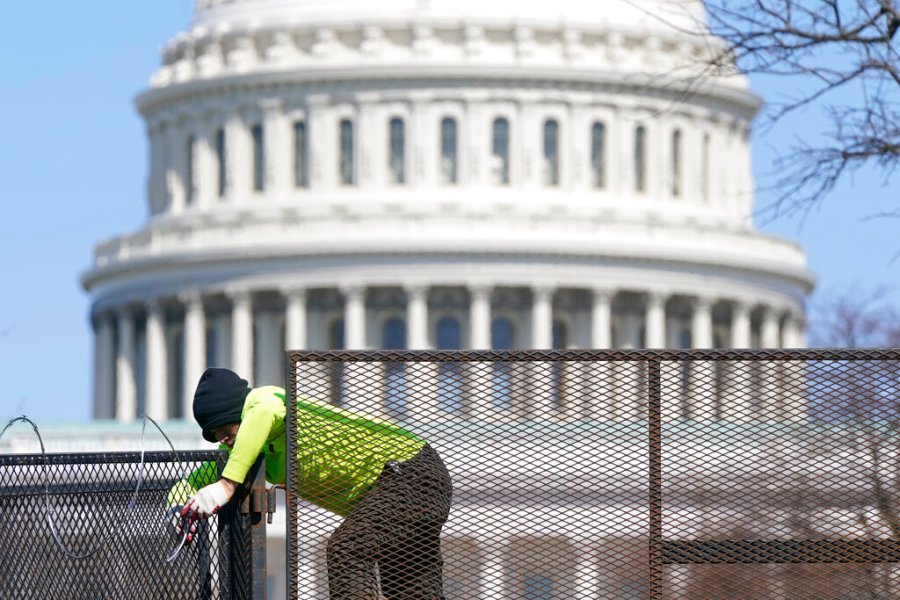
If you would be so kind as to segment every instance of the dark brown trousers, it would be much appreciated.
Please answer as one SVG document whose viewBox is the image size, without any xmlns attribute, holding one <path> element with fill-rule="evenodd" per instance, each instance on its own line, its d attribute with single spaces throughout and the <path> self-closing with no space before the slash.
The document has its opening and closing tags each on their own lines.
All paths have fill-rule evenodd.
<svg viewBox="0 0 900 600">
<path fill-rule="evenodd" d="M 330 537 L 327 548 L 328 577 L 331 600 L 375 600 L 382 597 L 391 600 L 443 600 L 442 570 L 443 564 L 440 542 L 441 530 L 448 517 L 452 493 L 451 480 L 446 468 L 435 450 L 427 444 L 414 458 L 403 462 L 390 461 L 384 468 L 375 485 L 362 499 Z"/>
</svg>

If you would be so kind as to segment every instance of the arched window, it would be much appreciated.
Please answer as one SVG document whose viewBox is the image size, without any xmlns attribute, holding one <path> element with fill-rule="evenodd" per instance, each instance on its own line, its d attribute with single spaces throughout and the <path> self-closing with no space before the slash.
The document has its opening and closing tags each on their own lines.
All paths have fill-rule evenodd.
<svg viewBox="0 0 900 600">
<path fill-rule="evenodd" d="M 492 140 L 491 175 L 494 183 L 505 185 L 510 182 L 510 158 L 509 137 L 510 129 L 508 120 L 502 117 L 494 120 L 492 130 Z"/>
<path fill-rule="evenodd" d="M 385 404 L 388 414 L 394 418 L 401 418 L 405 415 L 407 408 L 407 389 L 405 365 L 401 362 L 388 362 L 385 366 Z M 406 349 L 406 324 L 401 318 L 391 317 L 384 322 L 382 334 L 383 349 Z"/>
<path fill-rule="evenodd" d="M 383 326 L 382 337 L 383 340 L 382 349 L 401 350 L 406 348 L 406 324 L 400 317 L 393 317 L 386 320 Z"/>
<path fill-rule="evenodd" d="M 548 186 L 558 186 L 560 181 L 559 140 L 559 126 L 557 120 L 549 119 L 544 123 L 543 134 L 544 184 Z"/>
<path fill-rule="evenodd" d="M 185 418 L 184 405 L 182 398 L 184 391 L 184 368 L 185 344 L 183 327 L 178 326 L 173 328 L 168 328 L 168 334 L 166 342 L 167 349 L 166 368 L 169 375 L 168 400 L 168 415 L 172 418 Z"/>
<path fill-rule="evenodd" d="M 672 195 L 676 197 L 681 196 L 682 190 L 682 134 L 681 130 L 677 129 L 672 133 L 671 163 Z"/>
<path fill-rule="evenodd" d="M 507 362 L 498 362 L 494 364 L 491 390 L 493 406 L 496 410 L 505 411 L 510 409 L 512 405 L 512 364 Z M 515 331 L 512 323 L 507 317 L 498 317 L 492 320 L 491 333 L 491 345 L 494 350 L 509 350 L 513 348 Z"/>
<path fill-rule="evenodd" d="M 225 195 L 227 190 L 227 183 L 226 144 L 225 133 L 223 129 L 219 127 L 215 134 L 215 151 L 217 164 L 218 186 L 218 195 L 221 197 Z"/>
<path fill-rule="evenodd" d="M 253 143 L 253 187 L 255 191 L 263 191 L 265 184 L 265 160 L 264 137 L 264 131 L 262 125 L 259 124 L 252 127 L 251 131 Z"/>
<path fill-rule="evenodd" d="M 218 366 L 226 363 L 218 357 L 218 352 L 220 348 L 221 336 L 221 332 L 219 328 L 214 325 L 207 325 L 205 335 L 205 364 L 211 366 Z"/>
<path fill-rule="evenodd" d="M 710 167 L 711 155 L 710 157 L 711 143 L 709 134 L 704 134 L 702 141 L 701 172 L 701 191 L 703 200 L 707 202 L 710 198 L 710 184 L 711 178 Z"/>
<path fill-rule="evenodd" d="M 355 183 L 354 128 L 352 121 L 348 119 L 342 119 L 339 125 L 339 146 L 340 150 L 339 157 L 339 177 L 341 185 L 352 185 Z"/>
<path fill-rule="evenodd" d="M 307 125 L 305 121 L 299 121 L 294 123 L 294 178 L 295 186 L 301 188 L 305 188 L 309 187 L 309 165 L 308 138 Z"/>
<path fill-rule="evenodd" d="M 390 120 L 389 127 L 389 170 L 391 183 L 397 184 L 401 184 L 405 183 L 405 123 L 399 118 L 395 117 Z"/>
<path fill-rule="evenodd" d="M 636 128 L 634 142 L 634 164 L 635 190 L 643 193 L 646 189 L 646 128 L 642 125 Z"/>
<path fill-rule="evenodd" d="M 328 330 L 328 345 L 329 349 L 339 350 L 345 348 L 345 335 L 344 318 L 338 318 L 331 321 Z"/>
<path fill-rule="evenodd" d="M 439 408 L 447 412 L 456 414 L 461 412 L 463 407 L 463 380 L 461 364 L 454 362 L 450 363 L 442 362 L 438 364 L 438 382 L 437 391 Z M 459 350 L 462 346 L 460 320 L 452 316 L 445 316 L 440 319 L 437 324 L 436 338 L 438 350 Z"/>
<path fill-rule="evenodd" d="M 505 317 L 497 317 L 492 321 L 491 338 L 492 348 L 496 350 L 508 350 L 513 349 L 515 330 L 511 320 Z"/>
<path fill-rule="evenodd" d="M 195 145 L 196 145 L 195 137 L 191 134 L 186 141 L 186 154 L 185 179 L 184 183 L 186 198 L 186 204 L 189 205 L 193 204 L 195 197 L 194 166 Z"/>
<path fill-rule="evenodd" d="M 461 328 L 459 318 L 448 316 L 440 319 L 437 324 L 437 349 L 444 350 L 453 350 L 460 349 L 462 345 L 461 338 Z"/>
<path fill-rule="evenodd" d="M 162 140 L 162 147 L 161 151 L 162 157 L 162 204 L 160 211 L 167 210 L 171 205 L 171 196 L 170 175 L 173 167 L 172 152 L 172 143 L 168 136 L 164 132 Z"/>
<path fill-rule="evenodd" d="M 596 188 L 605 188 L 606 184 L 606 153 L 605 149 L 606 137 L 606 129 L 604 124 L 600 122 L 596 122 L 592 125 L 591 134 L 591 163 L 592 185 Z"/>
<path fill-rule="evenodd" d="M 136 386 L 136 405 L 137 409 L 136 414 L 145 414 L 147 409 L 146 400 L 147 360 L 147 351 L 146 318 L 138 318 L 135 323 L 134 340 L 134 344 L 135 358 L 133 363 Z M 211 366 L 218 364 L 209 360 L 206 364 Z"/>
<path fill-rule="evenodd" d="M 458 182 L 457 130 L 457 123 L 455 119 L 448 117 L 442 120 L 441 125 L 441 181 L 445 184 L 454 184 Z"/>
<path fill-rule="evenodd" d="M 564 349 L 568 348 L 569 340 L 569 331 L 567 323 L 560 319 L 554 319 L 552 326 L 552 345 L 553 349 Z"/>
</svg>

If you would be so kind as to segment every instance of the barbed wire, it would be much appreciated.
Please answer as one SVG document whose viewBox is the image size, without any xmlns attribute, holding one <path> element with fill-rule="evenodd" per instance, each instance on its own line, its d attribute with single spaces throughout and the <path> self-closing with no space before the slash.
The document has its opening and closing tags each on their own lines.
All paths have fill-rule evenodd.
<svg viewBox="0 0 900 600">
<path fill-rule="evenodd" d="M 53 539 L 63 554 L 72 560 L 82 560 L 87 559 L 95 555 L 103 549 L 117 528 L 112 526 L 96 546 L 88 552 L 81 554 L 76 553 L 67 546 L 59 534 L 55 519 L 56 511 L 50 504 L 50 484 L 47 469 L 47 452 L 37 424 L 27 416 L 21 415 L 10 420 L 0 433 L 0 441 L 9 428 L 17 422 L 28 423 L 32 428 L 39 442 L 42 458 L 41 467 L 43 481 L 45 512 L 49 528 Z M 142 425 L 140 447 L 140 460 L 138 466 L 135 489 L 126 507 L 123 519 L 115 521 L 121 527 L 123 520 L 129 518 L 134 511 L 144 479 L 145 465 L 145 444 L 146 426 L 148 421 L 154 425 L 169 445 L 177 461 L 182 468 L 182 472 L 187 476 L 184 466 L 172 441 L 158 423 L 145 413 L 142 417 Z M 166 562 L 171 562 L 177 558 L 188 540 L 190 529 L 181 519 L 179 530 L 180 536 L 179 542 L 169 555 Z M 170 517 L 171 508 L 166 514 L 166 518 Z"/>
</svg>

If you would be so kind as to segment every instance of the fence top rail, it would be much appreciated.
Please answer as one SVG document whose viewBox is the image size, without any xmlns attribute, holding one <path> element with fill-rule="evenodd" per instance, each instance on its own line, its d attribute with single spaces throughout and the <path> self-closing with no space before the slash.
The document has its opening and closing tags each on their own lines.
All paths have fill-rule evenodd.
<svg viewBox="0 0 900 600">
<path fill-rule="evenodd" d="M 429 362 L 450 363 L 473 362 L 622 362 L 663 361 L 900 361 L 900 348 L 854 349 L 829 349 L 772 349 L 760 350 L 736 349 L 702 350 L 698 349 L 682 350 L 665 349 L 653 350 L 526 350 L 500 351 L 477 350 L 455 351 L 416 351 L 408 350 L 386 351 L 364 351 L 342 350 L 312 351 L 287 350 L 287 358 L 290 364 L 309 362 Z"/>
<path fill-rule="evenodd" d="M 0 454 L 0 467 L 9 466 L 64 465 L 103 464 L 128 464 L 141 463 L 141 452 L 106 452 L 104 453 L 57 453 L 37 454 Z M 224 456 L 226 452 L 218 450 L 194 450 L 190 451 L 178 451 L 177 455 L 171 451 L 160 451 L 144 452 L 143 462 L 148 464 L 161 463 L 198 462 L 215 461 Z"/>
</svg>

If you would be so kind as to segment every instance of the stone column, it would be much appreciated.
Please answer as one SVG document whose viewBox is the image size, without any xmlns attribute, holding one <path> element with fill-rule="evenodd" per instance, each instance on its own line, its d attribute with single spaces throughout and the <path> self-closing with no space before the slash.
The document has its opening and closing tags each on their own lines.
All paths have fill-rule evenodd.
<svg viewBox="0 0 900 600">
<path fill-rule="evenodd" d="M 435 119 L 430 109 L 431 105 L 427 98 L 415 99 L 412 107 L 409 132 L 407 139 L 409 173 L 408 184 L 417 188 L 423 187 L 439 180 L 437 170 L 440 159 L 440 119 Z M 433 129 L 436 123 L 437 129 Z M 433 135 L 436 130 L 437 136 Z"/>
<path fill-rule="evenodd" d="M 483 550 L 482 561 L 479 579 L 479 592 L 478 597 L 485 599 L 498 599 L 506 598 L 505 579 L 504 574 L 502 548 L 498 548 L 491 546 L 485 546 Z"/>
<path fill-rule="evenodd" d="M 803 329 L 803 319 L 801 315 L 791 312 L 784 320 L 782 336 L 785 348 L 804 348 L 806 344 Z"/>
<path fill-rule="evenodd" d="M 464 378 L 467 382 L 470 392 L 465 400 L 465 410 L 468 418 L 485 421 L 498 417 L 488 383 L 495 368 L 495 363 L 487 362 L 474 362 L 463 365 Z M 469 288 L 470 300 L 469 317 L 470 333 L 470 348 L 474 350 L 488 350 L 492 348 L 491 331 L 491 288 L 486 286 L 473 286 Z M 483 594 L 480 597 L 490 597 Z"/>
<path fill-rule="evenodd" d="M 591 400 L 585 411 L 588 418 L 604 421 L 613 420 L 617 417 L 616 364 L 609 361 L 602 361 L 591 363 L 584 363 L 583 368 L 587 369 L 586 375 L 591 391 Z M 612 349 L 612 300 L 615 294 L 612 290 L 601 288 L 593 289 L 591 317 L 591 344 L 594 349 Z"/>
<path fill-rule="evenodd" d="M 408 403 L 407 418 L 418 421 L 426 421 L 436 418 L 439 414 L 438 393 L 438 364 L 431 362 L 409 363 L 405 369 L 407 390 L 416 390 L 415 400 Z M 424 286 L 412 286 L 406 288 L 407 304 L 408 348 L 414 350 L 423 350 L 432 349 L 428 337 L 428 288 Z"/>
<path fill-rule="evenodd" d="M 354 184 L 369 189 L 386 185 L 389 180 L 388 168 L 389 122 L 392 113 L 386 113 L 375 103 L 367 99 L 360 102 L 355 116 L 348 116 L 354 125 Z M 339 124 L 342 119 L 338 118 L 336 122 L 336 159 L 334 163 L 336 170 L 340 160 L 340 128 Z M 406 128 L 408 133 L 408 123 L 404 120 Z M 338 175 L 338 186 L 341 179 Z"/>
<path fill-rule="evenodd" d="M 364 350 L 368 347 L 366 346 L 365 299 L 365 288 L 361 286 L 347 287 L 343 291 L 345 302 L 345 340 L 347 349 L 356 350 Z"/>
<path fill-rule="evenodd" d="M 185 305 L 184 338 L 184 389 L 182 394 L 183 408 L 183 413 L 187 419 L 192 413 L 192 403 L 194 391 L 206 365 L 206 321 L 202 297 L 199 292 L 194 291 L 183 295 L 180 299 Z"/>
<path fill-rule="evenodd" d="M 602 597 L 600 593 L 600 583 L 601 575 L 599 567 L 597 554 L 590 548 L 581 548 L 578 556 L 576 560 L 575 571 L 575 589 L 574 600 L 595 600 Z"/>
<path fill-rule="evenodd" d="M 253 341 L 253 318 L 252 295 L 249 290 L 240 290 L 231 295 L 232 302 L 231 349 L 232 356 L 231 361 L 232 369 L 241 376 L 252 383 L 254 378 L 253 367 L 253 356 L 254 352 Z"/>
<path fill-rule="evenodd" d="M 694 361 L 691 365 L 688 398 L 688 415 L 690 419 L 703 421 L 714 420 L 716 410 L 715 377 L 715 363 L 711 361 Z M 707 349 L 712 347 L 712 299 L 700 297 L 694 301 L 694 311 L 692 321 L 692 346 L 697 349 Z"/>
<path fill-rule="evenodd" d="M 291 164 L 292 151 L 290 124 L 284 112 L 284 104 L 281 99 L 269 98 L 262 102 L 262 106 L 264 113 L 264 142 L 266 191 L 268 196 L 276 200 L 282 199 L 290 188 L 290 179 L 294 173 Z"/>
<path fill-rule="evenodd" d="M 110 315 L 104 313 L 95 317 L 94 358 L 94 409 L 93 414 L 96 419 L 113 419 L 116 415 L 114 359 L 113 355 L 115 346 L 113 321 Z"/>
<path fill-rule="evenodd" d="M 164 141 L 161 128 L 159 124 L 155 122 L 148 122 L 148 127 L 147 131 L 149 147 L 148 156 L 149 160 L 147 186 L 147 196 L 151 214 L 155 214 L 159 210 L 163 203 L 161 193 L 165 175 L 163 172 L 162 161 L 162 145 Z"/>
<path fill-rule="evenodd" d="M 763 314 L 761 330 L 761 344 L 762 348 L 774 349 L 779 347 L 779 329 L 778 316 L 775 310 L 770 307 L 766 307 Z"/>
<path fill-rule="evenodd" d="M 187 204 L 188 186 L 187 176 L 189 155 L 187 145 L 190 138 L 188 134 L 184 134 L 177 123 L 169 131 L 171 147 L 170 154 L 172 162 L 169 175 L 171 199 L 171 214 L 177 214 L 183 212 Z"/>
<path fill-rule="evenodd" d="M 472 99 L 466 99 L 464 113 L 459 125 L 460 138 L 458 142 L 459 178 L 460 184 L 470 187 L 479 187 L 484 185 L 491 153 L 490 131 L 491 121 L 484 115 L 481 103 Z"/>
<path fill-rule="evenodd" d="M 750 308 L 745 302 L 737 301 L 734 304 L 732 319 L 732 347 L 739 349 L 749 348 L 751 345 L 751 331 Z"/>
<path fill-rule="evenodd" d="M 553 345 L 552 335 L 553 325 L 552 305 L 553 289 L 546 287 L 536 287 L 532 289 L 533 300 L 532 309 L 532 345 L 534 349 L 551 349 Z"/>
<path fill-rule="evenodd" d="M 761 404 L 763 414 L 759 416 L 763 422 L 776 422 L 778 417 L 778 408 L 779 398 L 778 383 L 780 378 L 781 368 L 779 361 L 766 361 L 761 364 L 762 388 L 763 397 Z M 763 314 L 761 330 L 761 344 L 763 348 L 775 349 L 779 347 L 779 329 L 778 314 L 772 307 L 766 307 Z"/>
<path fill-rule="evenodd" d="M 231 202 L 240 203 L 245 201 L 251 189 L 253 157 L 249 131 L 240 112 L 236 110 L 228 115 L 225 126 L 226 148 L 226 193 Z"/>
<path fill-rule="evenodd" d="M 565 402 L 561 392 L 563 373 L 562 369 L 554 372 L 554 365 L 549 362 L 533 362 L 527 376 L 529 380 L 526 395 L 528 403 L 526 410 L 530 420 L 543 421 L 560 415 Z M 552 348 L 552 304 L 553 290 L 545 287 L 534 287 L 532 291 L 532 348 L 544 350 Z"/>
<path fill-rule="evenodd" d="M 135 379 L 135 341 L 133 317 L 129 309 L 123 307 L 118 314 L 118 350 L 116 358 L 116 382 L 117 416 L 120 422 L 129 422 L 137 418 L 137 391 Z"/>
<path fill-rule="evenodd" d="M 331 189 L 335 187 L 337 180 L 338 153 L 336 150 L 339 138 L 339 133 L 337 127 L 337 120 L 330 118 L 328 102 L 327 98 L 320 96 L 314 96 L 307 99 L 308 108 L 307 119 L 308 158 L 309 162 L 309 184 L 311 189 Z"/>
<path fill-rule="evenodd" d="M 348 362 L 343 365 L 344 401 L 347 408 L 378 417 L 386 416 L 385 396 L 386 397 L 384 364 L 374 362 Z M 346 349 L 351 350 L 366 350 L 366 287 L 359 285 L 341 289 L 345 300 L 344 316 Z"/>
<path fill-rule="evenodd" d="M 807 395 L 805 387 L 806 375 L 806 365 L 804 361 L 786 361 L 779 363 L 782 372 L 781 383 L 781 389 L 779 397 L 781 417 L 786 420 L 793 421 L 802 421 L 806 418 L 807 408 Z M 803 348 L 805 344 L 802 331 L 802 316 L 794 312 L 790 312 L 784 319 L 782 334 L 784 348 Z"/>
<path fill-rule="evenodd" d="M 696 349 L 705 349 L 712 348 L 713 344 L 712 327 L 712 299 L 700 297 L 695 300 L 692 322 L 692 346 Z"/>
<path fill-rule="evenodd" d="M 665 307 L 666 297 L 658 293 L 652 292 L 647 294 L 646 325 L 646 344 L 648 348 L 664 348 L 666 345 Z"/>
<path fill-rule="evenodd" d="M 409 349 L 420 350 L 429 349 L 428 336 L 428 311 L 427 306 L 428 288 L 420 286 L 406 288 L 407 301 L 408 345 Z"/>
<path fill-rule="evenodd" d="M 760 392 L 751 383 L 751 371 L 753 363 L 745 361 L 728 361 L 721 364 L 725 369 L 727 385 L 722 404 L 723 417 L 727 420 L 733 422 L 745 422 L 751 419 L 754 405 L 753 396 Z M 737 301 L 733 303 L 732 320 L 732 347 L 738 349 L 750 348 L 751 344 L 751 331 L 750 306 L 741 301 Z"/>
<path fill-rule="evenodd" d="M 286 298 L 285 325 L 285 342 L 288 350 L 298 350 L 307 348 L 307 293 L 305 289 L 299 288 L 293 288 L 283 292 Z"/>
<path fill-rule="evenodd" d="M 218 197 L 218 174 L 216 152 L 216 128 L 211 121 L 206 120 L 203 125 L 202 133 L 197 140 L 196 162 L 194 171 L 197 184 L 195 185 L 196 203 L 199 207 L 209 207 L 214 205 Z"/>
<path fill-rule="evenodd" d="M 593 348 L 598 349 L 610 349 L 612 344 L 611 337 L 611 303 L 613 294 L 610 290 L 604 289 L 593 289 L 591 343 Z"/>
<path fill-rule="evenodd" d="M 146 414 L 157 420 L 169 419 L 167 398 L 168 388 L 167 350 L 165 328 L 165 317 L 164 310 L 159 299 L 152 299 L 147 303 L 146 334 Z"/>
<path fill-rule="evenodd" d="M 491 288 L 484 286 L 475 286 L 469 288 L 470 298 L 470 345 L 472 349 L 491 349 L 491 309 L 490 304 Z"/>
</svg>

